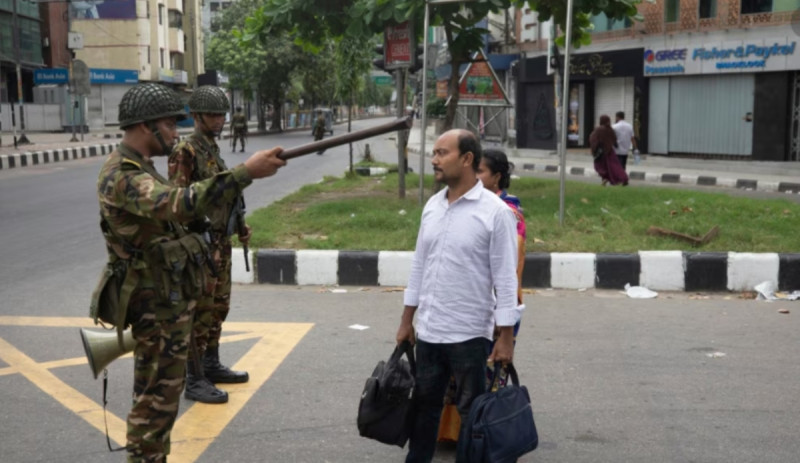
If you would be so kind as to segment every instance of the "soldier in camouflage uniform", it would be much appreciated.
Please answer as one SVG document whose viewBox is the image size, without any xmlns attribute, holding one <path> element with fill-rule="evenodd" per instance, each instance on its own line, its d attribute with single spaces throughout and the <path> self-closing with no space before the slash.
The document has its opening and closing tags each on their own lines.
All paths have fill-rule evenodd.
<svg viewBox="0 0 800 463">
<path fill-rule="evenodd" d="M 278 158 L 281 148 L 258 152 L 241 165 L 184 188 L 174 187 L 155 171 L 151 157 L 169 154 L 177 136 L 176 120 L 186 118 L 181 101 L 173 91 L 159 84 L 147 83 L 135 86 L 124 94 L 119 107 L 120 126 L 125 132 L 119 147 L 109 155 L 100 172 L 97 184 L 103 234 L 106 240 L 110 264 L 123 269 L 125 282 L 136 282 L 127 297 L 120 294 L 119 315 L 131 328 L 135 340 L 133 404 L 127 419 L 127 449 L 129 462 L 165 462 L 170 449 L 170 433 L 178 412 L 179 399 L 184 383 L 186 361 L 195 301 L 202 295 L 202 283 L 197 277 L 203 275 L 203 245 L 196 235 L 186 232 L 182 225 L 204 216 L 221 202 L 232 202 L 240 189 L 249 185 L 255 179 L 273 175 L 285 162 Z"/>
<path fill-rule="evenodd" d="M 189 358 L 187 381 L 184 397 L 204 403 L 225 403 L 228 399 L 227 392 L 216 388 L 213 383 L 242 383 L 248 381 L 249 373 L 230 370 L 219 362 L 219 343 L 222 325 L 230 309 L 231 279 L 231 240 L 228 234 L 228 222 L 233 211 L 233 203 L 223 203 L 208 212 L 211 242 L 209 247 L 216 264 L 215 268 L 217 275 L 207 275 L 214 282 L 212 294 L 199 300 L 197 305 L 193 330 L 196 342 L 198 358 L 202 360 L 202 371 L 196 371 L 196 364 Z M 209 178 L 227 169 L 215 139 L 223 129 L 229 105 L 227 97 L 220 88 L 213 86 L 202 86 L 194 91 L 188 102 L 194 121 L 195 131 L 176 146 L 169 158 L 169 180 L 177 186 L 187 186 L 194 182 Z M 247 243 L 251 231 L 247 228 L 247 236 L 239 236 L 240 241 Z"/>
<path fill-rule="evenodd" d="M 247 119 L 243 112 L 241 106 L 236 106 L 236 112 L 232 119 L 232 127 L 233 135 L 232 146 L 234 153 L 237 143 L 237 139 L 241 141 L 241 148 L 240 152 L 244 152 L 245 148 L 245 141 L 248 129 L 248 124 Z"/>
</svg>

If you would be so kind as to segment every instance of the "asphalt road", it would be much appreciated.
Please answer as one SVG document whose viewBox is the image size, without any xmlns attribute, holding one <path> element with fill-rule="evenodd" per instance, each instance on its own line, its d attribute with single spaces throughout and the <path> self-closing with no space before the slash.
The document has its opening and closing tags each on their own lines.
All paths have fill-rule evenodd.
<svg viewBox="0 0 800 463">
<path fill-rule="evenodd" d="M 697 299 L 688 294 L 662 294 L 655 300 L 632 300 L 615 291 L 545 291 L 525 297 L 527 305 L 515 355 L 522 383 L 530 389 L 541 447 L 520 462 L 794 462 L 800 449 L 800 398 L 797 331 L 800 327 L 796 313 L 778 314 L 780 308 L 796 311 L 797 303 L 769 303 L 719 296 Z M 384 292 L 378 288 L 348 288 L 344 294 L 313 287 L 238 286 L 234 288 L 233 308 L 224 336 L 223 360 L 249 369 L 252 383 L 230 389 L 233 403 L 220 406 L 181 405 L 170 462 L 403 462 L 404 451 L 359 437 L 354 423 L 360 392 L 376 362 L 389 356 L 402 307 L 401 292 Z M 106 450 L 100 411 L 101 386 L 85 366 L 74 323 L 86 323 L 86 317 L 64 318 L 58 326 L 30 326 L 42 320 L 20 319 L 21 326 L 12 326 L 13 318 L 1 317 L 0 340 L 14 347 L 0 349 L 0 401 L 3 405 L 0 438 L 3 462 L 113 462 L 123 458 Z M 129 405 L 131 360 L 123 357 L 109 367 L 109 408 L 112 438 L 122 441 L 121 423 Z M 440 446 L 436 462 L 453 461 L 453 447 Z M 249 339 L 247 333 L 261 330 L 265 335 Z M 216 435 L 207 430 L 224 423 Z M 360 330 L 349 328 L 356 323 L 368 328 Z M 29 360 L 13 355 L 19 349 Z"/>
<path fill-rule="evenodd" d="M 522 462 L 794 462 L 800 447 L 800 409 L 798 315 L 778 313 L 779 308 L 797 312 L 797 302 L 765 303 L 718 295 L 705 299 L 689 294 L 662 294 L 658 300 L 632 300 L 614 291 L 543 291 L 526 297 L 527 307 L 515 359 L 523 382 L 530 389 L 541 439 L 540 449 Z M 223 361 L 251 371 L 250 384 L 231 387 L 231 403 L 220 407 L 183 403 L 169 462 L 402 462 L 405 451 L 359 438 L 355 426 L 356 407 L 364 381 L 377 361 L 389 356 L 401 309 L 401 293 L 377 288 L 347 288 L 345 295 L 314 287 L 235 286 L 231 316 L 224 334 Z M 92 325 L 87 316 L 88 298 L 106 256 L 98 223 L 95 182 L 103 157 L 0 172 L 0 233 L 4 237 L 0 252 L 0 402 L 0 462 L 120 462 L 123 457 L 106 451 L 101 410 L 101 382 L 91 378 L 76 329 Z M 325 175 L 341 175 L 347 163 L 347 146 L 294 160 L 276 176 L 256 183 L 246 191 L 249 210 L 261 207 Z M 113 440 L 121 444 L 124 434 L 122 422 L 130 404 L 131 360 L 123 357 L 109 367 L 109 424 Z M 250 139 L 249 151 L 279 144 L 289 147 L 310 141 L 310 134 L 300 132 Z M 376 157 L 391 163 L 397 154 L 387 135 L 370 141 Z M 444 447 L 436 461 L 452 461 L 452 448 Z M 224 154 L 230 165 L 243 160 L 246 154 Z M 356 128 L 385 121 L 357 122 Z M 362 330 L 348 328 L 356 323 L 369 328 Z M 418 165 L 417 157 L 409 156 L 412 168 Z"/>
<path fill-rule="evenodd" d="M 100 230 L 96 188 L 97 174 L 106 157 L 97 157 L 63 163 L 0 171 L 0 236 L 4 237 L 0 252 L 0 304 L 4 315 L 58 315 L 80 316 L 88 313 L 88 299 L 107 255 Z M 310 155 L 292 160 L 273 177 L 257 181 L 244 191 L 248 212 L 263 207 L 309 183 L 317 182 L 327 175 L 341 176 L 348 167 L 348 149 L 347 145 L 327 150 L 324 155 Z M 313 141 L 310 130 L 258 137 L 251 136 L 245 153 L 231 153 L 227 140 L 221 141 L 223 158 L 230 167 L 242 162 L 254 151 L 280 145 L 287 148 Z M 397 152 L 389 134 L 354 144 L 354 160 L 359 161 L 365 143 L 370 143 L 373 154 L 380 160 L 396 162 Z M 352 130 L 378 125 L 391 119 L 375 119 L 355 122 Z M 166 158 L 156 158 L 156 169 L 166 175 Z M 338 125 L 334 128 L 336 136 L 346 131 L 346 125 Z"/>
</svg>

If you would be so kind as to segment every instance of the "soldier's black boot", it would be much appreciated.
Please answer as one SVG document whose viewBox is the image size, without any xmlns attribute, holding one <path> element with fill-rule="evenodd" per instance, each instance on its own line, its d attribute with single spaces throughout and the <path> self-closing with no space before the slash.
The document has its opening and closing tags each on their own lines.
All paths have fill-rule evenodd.
<svg viewBox="0 0 800 463">
<path fill-rule="evenodd" d="M 203 371 L 197 372 L 195 366 L 195 362 L 190 358 L 187 363 L 187 375 L 184 396 L 187 399 L 203 403 L 214 404 L 219 404 L 228 402 L 228 394 L 226 391 L 216 388 L 212 382 L 203 375 Z"/>
<path fill-rule="evenodd" d="M 203 360 L 204 373 L 206 378 L 213 383 L 246 383 L 249 379 L 249 373 L 242 371 L 234 371 L 220 363 L 219 358 L 219 347 L 209 347 L 206 350 Z"/>
</svg>

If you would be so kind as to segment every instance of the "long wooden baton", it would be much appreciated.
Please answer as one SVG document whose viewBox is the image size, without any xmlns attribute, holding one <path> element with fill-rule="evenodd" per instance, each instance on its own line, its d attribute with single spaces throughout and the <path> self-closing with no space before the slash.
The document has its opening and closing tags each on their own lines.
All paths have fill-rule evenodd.
<svg viewBox="0 0 800 463">
<path fill-rule="evenodd" d="M 394 121 L 374 127 L 353 132 L 310 143 L 285 150 L 277 156 L 281 159 L 287 160 L 341 145 L 357 141 L 395 131 L 411 129 L 413 122 L 412 118 L 410 117 L 398 119 Z"/>
</svg>

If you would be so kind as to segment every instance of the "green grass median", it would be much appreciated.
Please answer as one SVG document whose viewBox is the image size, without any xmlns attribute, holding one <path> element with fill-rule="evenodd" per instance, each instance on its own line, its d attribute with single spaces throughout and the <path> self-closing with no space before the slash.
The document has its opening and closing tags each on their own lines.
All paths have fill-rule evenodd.
<svg viewBox="0 0 800 463">
<path fill-rule="evenodd" d="M 579 182 L 566 182 L 565 226 L 559 226 L 559 181 L 546 179 L 521 178 L 513 180 L 509 191 L 520 198 L 526 219 L 528 252 L 614 252 L 629 253 L 641 250 L 729 251 L 746 252 L 800 252 L 800 205 L 783 199 L 767 200 L 736 197 L 723 193 L 711 193 L 650 186 L 607 187 Z M 342 178 L 327 178 L 317 184 L 309 185 L 265 208 L 254 211 L 247 221 L 254 231 L 251 248 L 378 250 L 414 250 L 422 207 L 418 203 L 418 175 L 406 174 L 406 199 L 399 199 L 397 173 L 382 177 L 347 176 Z M 682 239 L 647 234 L 651 226 L 701 238 L 715 226 L 719 227 L 719 235 L 705 244 L 696 245 Z M 426 176 L 426 193 L 430 194 L 433 178 Z"/>
</svg>

